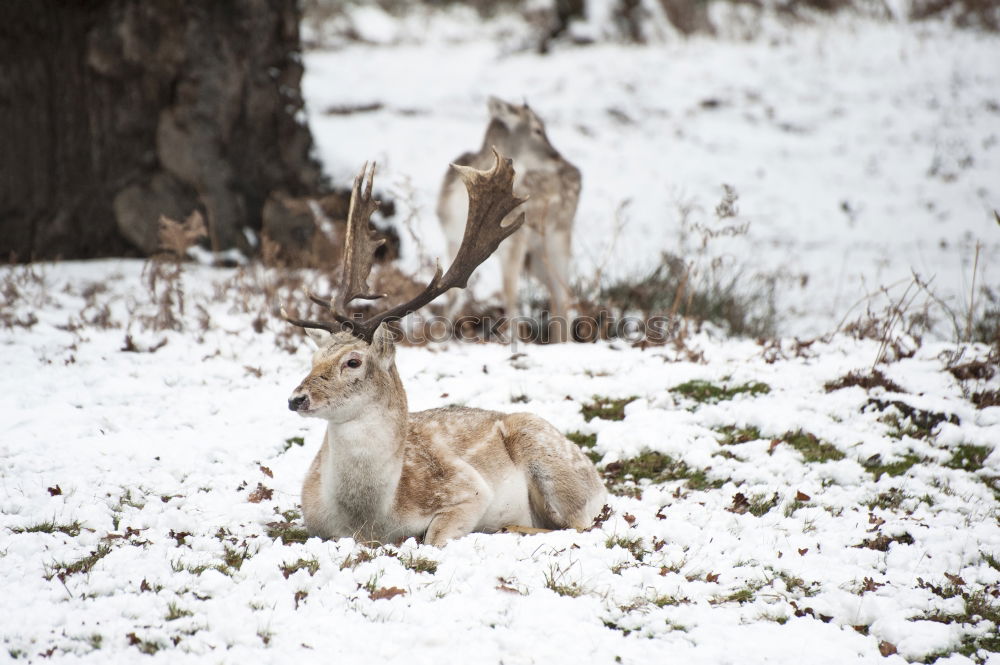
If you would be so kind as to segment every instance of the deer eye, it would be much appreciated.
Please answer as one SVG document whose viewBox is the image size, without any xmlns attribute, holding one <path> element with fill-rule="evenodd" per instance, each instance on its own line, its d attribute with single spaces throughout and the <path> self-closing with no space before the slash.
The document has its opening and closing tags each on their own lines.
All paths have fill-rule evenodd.
<svg viewBox="0 0 1000 665">
<path fill-rule="evenodd" d="M 354 358 L 350 358 L 352 359 L 347 360 L 345 364 L 348 367 L 352 368 L 356 368 L 360 367 L 362 363 L 360 359 Z"/>
</svg>

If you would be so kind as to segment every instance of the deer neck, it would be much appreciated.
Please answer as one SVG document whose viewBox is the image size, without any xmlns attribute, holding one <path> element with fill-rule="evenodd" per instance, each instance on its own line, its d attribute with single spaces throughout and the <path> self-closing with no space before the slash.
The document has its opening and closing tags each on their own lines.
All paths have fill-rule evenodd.
<svg viewBox="0 0 1000 665">
<path fill-rule="evenodd" d="M 363 537 L 367 531 L 376 532 L 384 526 L 402 471 L 404 449 L 408 425 L 407 399 L 394 368 L 390 379 L 398 390 L 391 391 L 357 418 L 342 422 L 328 421 L 326 437 L 327 454 L 320 472 L 321 484 L 324 497 L 344 527 Z"/>
<path fill-rule="evenodd" d="M 507 146 L 510 136 L 510 130 L 505 124 L 498 120 L 494 119 L 488 125 L 479 154 L 481 158 L 492 157 L 492 148 L 495 147 L 505 154 L 509 152 Z"/>
</svg>

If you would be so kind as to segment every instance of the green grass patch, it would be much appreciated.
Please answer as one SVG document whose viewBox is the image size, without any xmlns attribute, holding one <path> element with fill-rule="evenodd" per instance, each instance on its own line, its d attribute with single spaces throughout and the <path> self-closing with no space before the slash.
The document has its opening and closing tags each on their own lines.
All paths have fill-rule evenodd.
<svg viewBox="0 0 1000 665">
<path fill-rule="evenodd" d="M 650 602 L 657 607 L 661 608 L 671 606 L 677 606 L 690 603 L 690 599 L 686 597 L 678 597 L 667 594 L 663 594 L 650 599 Z"/>
<path fill-rule="evenodd" d="M 803 578 L 795 576 L 785 571 L 775 571 L 775 576 L 783 582 L 787 590 L 791 592 L 798 592 L 807 597 L 817 596 L 820 591 L 822 585 L 818 582 L 807 583 Z"/>
<path fill-rule="evenodd" d="M 770 393 L 770 385 L 760 382 L 750 382 L 734 386 L 718 385 L 702 380 L 692 380 L 671 388 L 671 392 L 679 393 L 685 397 L 699 403 L 715 403 L 733 399 L 736 395 L 747 394 L 753 396 Z"/>
<path fill-rule="evenodd" d="M 602 622 L 605 628 L 621 632 L 624 637 L 626 637 L 634 631 L 623 627 L 617 623 L 607 620 L 603 620 Z M 617 657 L 615 662 L 621 662 L 621 658 Z"/>
<path fill-rule="evenodd" d="M 144 494 L 140 494 L 138 497 L 134 496 L 131 488 L 125 488 L 125 490 L 119 499 L 119 507 L 129 506 L 138 510 L 142 510 L 146 503 Z"/>
<path fill-rule="evenodd" d="M 575 431 L 565 434 L 566 438 L 573 442 L 582 449 L 589 459 L 596 464 L 604 457 L 593 449 L 596 445 L 597 434 L 585 434 Z"/>
<path fill-rule="evenodd" d="M 586 421 L 588 422 L 596 418 L 612 421 L 618 421 L 623 420 L 625 416 L 624 411 L 626 405 L 638 398 L 634 396 L 617 399 L 606 397 L 594 396 L 592 401 L 586 404 L 581 407 L 581 413 Z"/>
<path fill-rule="evenodd" d="M 756 494 L 750 497 L 749 501 L 748 512 L 757 517 L 761 517 L 779 504 L 780 500 L 779 494 L 775 493 L 770 496 L 763 494 Z"/>
<path fill-rule="evenodd" d="M 845 456 L 844 453 L 831 444 L 822 441 L 812 434 L 801 430 L 793 432 L 787 432 L 781 436 L 780 440 L 786 443 L 802 454 L 805 462 L 814 463 L 843 460 Z"/>
<path fill-rule="evenodd" d="M 250 558 L 250 552 L 249 547 L 239 548 L 226 545 L 222 557 L 222 562 L 226 567 L 236 571 L 243 567 L 243 562 Z"/>
<path fill-rule="evenodd" d="M 983 464 L 992 451 L 992 447 L 962 444 L 956 447 L 952 452 L 952 458 L 944 465 L 950 468 L 971 471 L 977 471 L 983 468 Z"/>
<path fill-rule="evenodd" d="M 575 598 L 581 596 L 585 591 L 578 582 L 569 582 L 564 579 L 566 571 L 558 568 L 554 563 L 544 575 L 545 583 L 545 587 L 562 596 L 571 597 Z"/>
<path fill-rule="evenodd" d="M 994 628 L 1000 624 L 1000 603 L 982 588 L 976 589 L 959 578 L 955 584 L 935 585 L 918 578 L 918 586 L 943 599 L 961 598 L 963 602 L 963 612 L 929 612 L 913 618 L 913 620 L 926 620 L 949 624 L 958 624 L 973 627 L 984 621 L 992 623 L 993 630 L 969 632 L 964 635 L 958 648 L 952 651 L 934 653 L 926 657 L 923 662 L 932 663 L 941 658 L 957 652 L 978 662 L 986 662 L 982 659 L 977 657 L 980 652 L 995 653 L 1000 652 L 1000 636 Z"/>
<path fill-rule="evenodd" d="M 648 553 L 643 546 L 643 542 L 641 537 L 637 537 L 631 538 L 620 534 L 615 536 L 611 536 L 607 539 L 605 544 L 608 549 L 618 546 L 628 551 L 639 562 L 643 561 L 644 556 Z"/>
<path fill-rule="evenodd" d="M 982 557 L 984 562 L 996 571 L 1000 572 L 1000 555 L 998 555 L 986 552 L 981 552 Z"/>
<path fill-rule="evenodd" d="M 347 568 L 353 569 L 358 565 L 372 560 L 387 553 L 379 549 L 368 549 L 362 544 L 358 549 L 349 554 L 342 563 L 340 569 L 343 570 Z"/>
<path fill-rule="evenodd" d="M 792 517 L 798 509 L 805 507 L 810 504 L 808 502 L 796 498 L 791 501 L 787 503 L 784 509 L 784 517 Z"/>
<path fill-rule="evenodd" d="M 162 648 L 160 644 L 151 640 L 144 640 L 138 637 L 135 632 L 131 632 L 126 635 L 129 645 L 134 646 L 142 653 L 146 655 L 152 655 L 159 651 Z"/>
<path fill-rule="evenodd" d="M 291 521 L 284 521 L 280 522 L 273 522 L 266 525 L 266 535 L 273 540 L 280 538 L 286 546 L 295 543 L 305 543 L 310 536 L 304 526 L 298 523 Z"/>
<path fill-rule="evenodd" d="M 895 413 L 888 413 L 881 416 L 878 420 L 887 426 L 886 436 L 896 440 L 901 440 L 905 437 L 916 439 L 925 439 L 929 434 L 906 419 L 901 417 Z"/>
<path fill-rule="evenodd" d="M 186 572 L 199 576 L 207 570 L 216 570 L 227 576 L 231 577 L 240 570 L 244 562 L 251 557 L 248 551 L 248 546 L 240 548 L 225 543 L 222 561 L 214 563 L 187 564 L 178 559 L 171 562 L 171 567 L 174 572 Z"/>
<path fill-rule="evenodd" d="M 748 582 L 742 587 L 725 596 L 716 596 L 708 601 L 714 605 L 733 602 L 741 604 L 755 600 L 756 594 L 765 584 L 761 582 L 754 581 Z"/>
<path fill-rule="evenodd" d="M 166 621 L 173 621 L 185 617 L 193 616 L 193 612 L 182 608 L 174 602 L 168 603 L 168 611 L 165 617 Z"/>
<path fill-rule="evenodd" d="M 304 446 L 305 444 L 304 438 L 300 436 L 296 436 L 294 437 L 290 437 L 286 439 L 283 446 L 282 453 L 286 452 L 294 446 Z"/>
<path fill-rule="evenodd" d="M 714 430 L 722 436 L 719 441 L 720 445 L 732 445 L 746 443 L 752 441 L 759 440 L 763 438 L 756 427 L 739 428 L 735 426 L 724 426 Z"/>
<path fill-rule="evenodd" d="M 990 476 L 977 476 L 977 479 L 987 486 L 993 493 L 996 500 L 1000 503 L 1000 475 L 994 475 Z"/>
<path fill-rule="evenodd" d="M 912 467 L 921 461 L 920 457 L 912 453 L 909 453 L 894 461 L 886 462 L 882 460 L 881 455 L 877 454 L 862 462 L 862 466 L 869 472 L 872 473 L 876 481 L 880 479 L 883 474 L 893 477 L 903 475 Z"/>
<path fill-rule="evenodd" d="M 900 439 L 905 436 L 918 439 L 933 439 L 933 430 L 943 422 L 959 425 L 960 421 L 957 415 L 918 409 L 900 400 L 885 400 L 870 398 L 862 410 L 873 408 L 880 412 L 886 412 L 879 420 L 889 425 L 888 435 L 893 438 Z"/>
<path fill-rule="evenodd" d="M 749 602 L 753 600 L 755 596 L 755 591 L 749 588 L 742 588 L 729 595 L 721 599 L 722 602 L 736 602 L 740 603 Z"/>
<path fill-rule="evenodd" d="M 759 517 L 767 513 L 780 503 L 780 495 L 776 492 L 770 495 L 763 493 L 757 493 L 748 498 L 741 492 L 737 492 L 733 497 L 732 505 L 726 510 L 738 514 L 744 514 L 749 513 L 754 516 Z"/>
<path fill-rule="evenodd" d="M 399 559 L 400 563 L 406 568 L 419 573 L 423 573 L 436 574 L 438 567 L 438 562 L 432 559 L 426 557 L 410 554 L 408 557 Z"/>
<path fill-rule="evenodd" d="M 83 527 L 79 520 L 64 524 L 60 524 L 50 520 L 25 527 L 15 527 L 10 529 L 14 534 L 31 533 L 63 533 L 74 538 L 80 534 Z"/>
<path fill-rule="evenodd" d="M 282 510 L 276 506 L 274 508 L 274 513 L 282 517 L 287 522 L 294 522 L 302 519 L 300 511 L 295 509 Z"/>
<path fill-rule="evenodd" d="M 890 488 L 890 489 L 877 495 L 874 499 L 869 501 L 865 504 L 870 509 L 880 508 L 887 510 L 895 510 L 899 508 L 905 500 L 911 497 L 901 490 L 897 488 Z"/>
<path fill-rule="evenodd" d="M 199 576 L 207 570 L 216 570 L 228 576 L 231 575 L 231 570 L 225 566 L 217 563 L 191 564 L 187 564 L 178 559 L 171 562 L 171 570 L 176 573 L 187 572 Z"/>
<path fill-rule="evenodd" d="M 95 550 L 90 552 L 87 556 L 72 562 L 57 562 L 47 567 L 48 572 L 44 575 L 46 580 L 50 580 L 55 577 L 64 582 L 66 577 L 77 574 L 85 574 L 90 572 L 97 563 L 111 552 L 111 546 L 107 544 L 100 544 Z"/>
<path fill-rule="evenodd" d="M 661 453 L 649 451 L 633 458 L 609 463 L 601 470 L 606 482 L 613 491 L 619 486 L 630 480 L 636 482 L 643 479 L 649 479 L 653 484 L 679 480 L 687 480 L 686 486 L 694 491 L 722 487 L 726 482 L 722 480 L 712 480 L 708 478 L 707 469 L 692 468 L 686 463 Z"/>
<path fill-rule="evenodd" d="M 284 564 L 279 567 L 285 579 L 288 579 L 291 575 L 299 570 L 306 570 L 311 577 L 319 570 L 320 566 L 319 562 L 316 558 L 310 559 L 301 558 L 290 564 Z"/>
</svg>

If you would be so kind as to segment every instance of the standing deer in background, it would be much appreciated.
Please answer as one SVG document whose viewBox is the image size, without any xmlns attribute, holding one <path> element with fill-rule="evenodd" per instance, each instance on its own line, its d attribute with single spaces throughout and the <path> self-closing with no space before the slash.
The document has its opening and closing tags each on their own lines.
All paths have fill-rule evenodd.
<svg viewBox="0 0 1000 665">
<path fill-rule="evenodd" d="M 491 96 L 488 102 L 490 121 L 480 149 L 477 153 L 466 153 L 454 160 L 455 164 L 484 169 L 490 165 L 493 146 L 512 159 L 517 173 L 514 182 L 514 193 L 528 198 L 522 210 L 526 221 L 524 230 L 511 238 L 500 250 L 505 315 L 512 318 L 519 314 L 518 286 L 522 268 L 540 281 L 549 292 L 551 317 L 561 317 L 555 328 L 555 341 L 568 341 L 569 286 L 573 220 L 577 207 L 581 186 L 581 172 L 561 156 L 548 140 L 542 120 L 526 105 L 513 105 Z M 463 236 L 466 198 L 457 173 L 450 169 L 444 179 L 437 209 L 451 254 L 455 256 Z"/>
<path fill-rule="evenodd" d="M 356 298 L 373 299 L 367 281 L 378 244 L 369 227 L 369 217 L 379 205 L 371 197 L 373 169 L 361 190 L 367 165 L 355 180 L 350 207 L 341 283 L 336 300 L 309 296 L 332 311 L 336 324 L 290 318 L 282 311 L 286 320 L 305 329 L 318 344 L 310 372 L 288 399 L 289 408 L 303 416 L 328 420 L 325 440 L 308 471 L 302 489 L 302 513 L 309 534 L 325 538 L 348 537 L 386 542 L 419 536 L 435 547 L 474 531 L 494 532 L 510 524 L 544 528 L 588 527 L 603 506 L 607 493 L 593 465 L 578 448 L 545 420 L 528 413 L 510 414 L 458 406 L 408 413 L 406 394 L 395 365 L 393 336 L 385 325 L 421 308 L 453 287 L 466 288 L 471 273 L 523 224 L 523 215 L 506 225 L 501 222 L 524 201 L 513 195 L 514 172 L 510 161 L 497 154 L 494 167 L 488 172 L 462 166 L 454 167 L 468 189 L 468 217 L 463 240 L 446 274 L 439 267 L 427 287 L 412 300 L 363 319 L 347 317 L 347 305 Z"/>
</svg>

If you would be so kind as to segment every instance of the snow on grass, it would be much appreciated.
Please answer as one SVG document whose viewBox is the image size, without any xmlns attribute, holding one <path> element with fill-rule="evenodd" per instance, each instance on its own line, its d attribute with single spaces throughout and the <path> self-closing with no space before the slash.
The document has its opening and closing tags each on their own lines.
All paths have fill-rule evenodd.
<svg viewBox="0 0 1000 665">
<path fill-rule="evenodd" d="M 949 663 L 995 659 L 1000 587 L 1000 407 L 976 408 L 969 395 L 1000 387 L 982 361 L 961 381 L 945 367 L 953 347 L 935 342 L 870 374 L 878 344 L 841 337 L 774 355 L 755 342 L 692 337 L 705 362 L 685 361 L 672 346 L 635 349 L 619 343 L 537 346 L 453 345 L 400 348 L 397 359 L 413 410 L 453 404 L 540 414 L 590 450 L 613 492 L 608 511 L 595 529 L 530 535 L 474 534 L 437 549 L 412 540 L 379 546 L 305 538 L 299 511 L 299 485 L 322 436 L 323 424 L 291 415 L 284 403 L 309 364 L 309 349 L 285 353 L 284 323 L 269 318 L 256 333 L 241 293 L 229 292 L 233 271 L 191 267 L 185 271 L 186 330 L 154 332 L 134 323 L 147 304 L 138 261 L 106 261 L 12 268 L 0 271 L 6 300 L 0 346 L 0 645 L 9 658 L 134 662 L 144 653 L 172 662 L 536 662 L 883 662 L 923 661 L 950 654 Z M 128 322 L 135 345 L 155 352 L 124 351 Z M 107 311 L 98 324 L 77 325 L 96 311 Z M 985 348 L 967 350 L 966 360 L 981 361 Z"/>
</svg>

